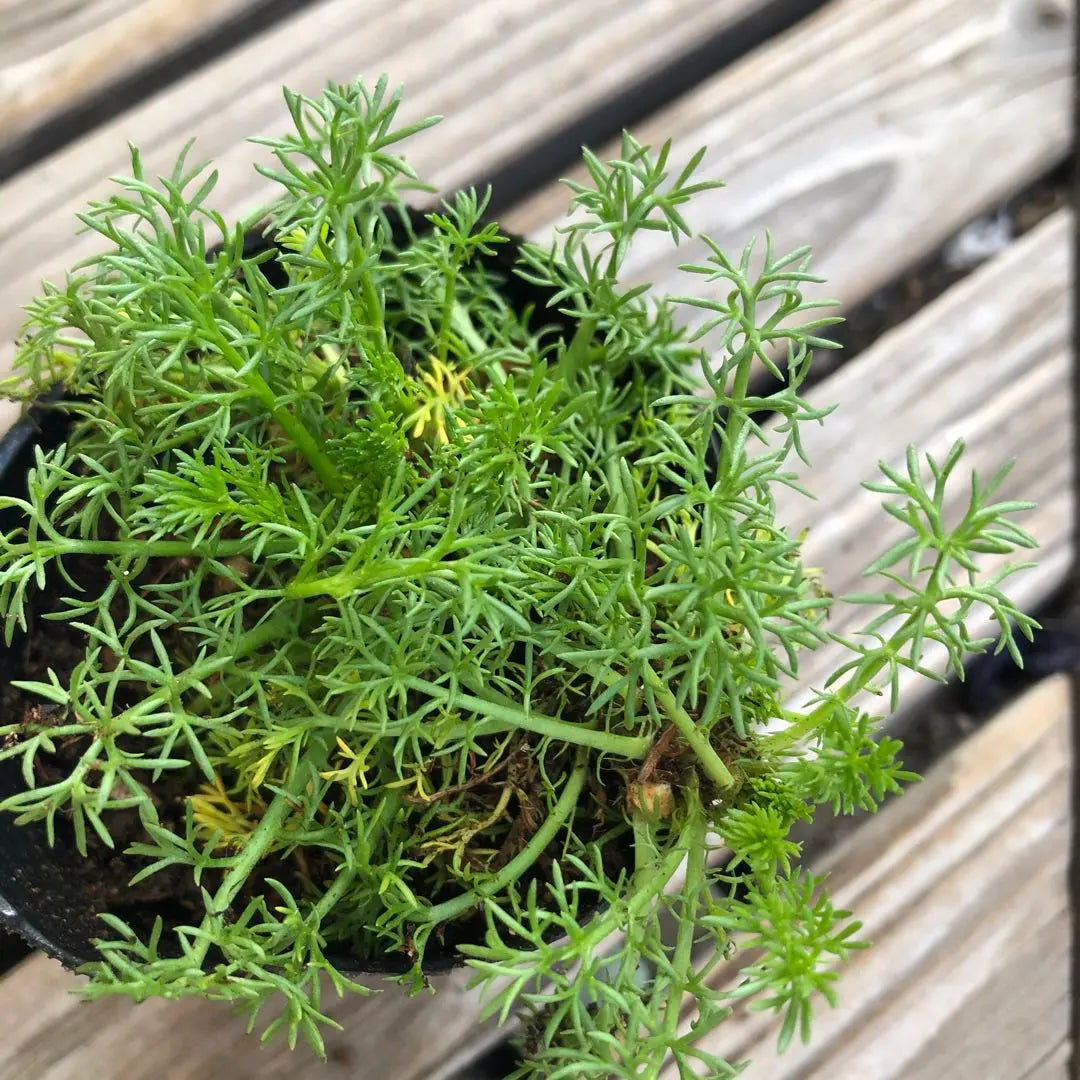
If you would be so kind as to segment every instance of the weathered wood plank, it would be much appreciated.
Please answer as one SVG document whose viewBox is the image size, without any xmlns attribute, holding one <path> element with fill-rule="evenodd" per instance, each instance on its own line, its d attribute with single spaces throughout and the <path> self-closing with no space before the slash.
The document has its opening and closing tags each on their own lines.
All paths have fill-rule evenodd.
<svg viewBox="0 0 1080 1080">
<path fill-rule="evenodd" d="M 465 1000 L 460 976 L 432 980 L 440 992 L 417 1002 L 390 985 L 376 998 L 330 999 L 328 1011 L 346 1025 L 344 1033 L 327 1032 L 327 1062 L 319 1062 L 304 1046 L 291 1053 L 280 1039 L 262 1048 L 255 1037 L 245 1038 L 242 1025 L 225 1007 L 202 1001 L 167 1002 L 157 999 L 138 1005 L 116 998 L 83 1004 L 69 992 L 80 980 L 40 954 L 27 959 L 0 981 L 0 1014 L 12 1019 L 0 1053 L 0 1080 L 82 1080 L 89 1075 L 100 1075 L 101 1062 L 109 1062 L 110 1075 L 136 1080 L 214 1075 L 226 1059 L 233 1080 L 326 1080 L 371 1075 L 396 1080 L 428 1078 L 445 1055 L 446 1043 L 463 1039 L 475 1024 L 475 1005 Z"/>
<path fill-rule="evenodd" d="M 447 190 L 493 170 L 552 132 L 657 69 L 699 41 L 767 5 L 765 0 L 740 0 L 704 5 L 692 0 L 646 0 L 629 6 L 617 0 L 555 1 L 538 8 L 515 0 L 485 0 L 449 7 L 424 0 L 369 0 L 360 18 L 355 0 L 322 0 L 0 186 L 0 370 L 8 365 L 22 305 L 36 293 L 41 278 L 57 276 L 95 244 L 90 236 L 75 237 L 74 212 L 109 189 L 104 177 L 128 171 L 127 142 L 140 145 L 148 170 L 166 170 L 187 138 L 198 136 L 196 153 L 214 158 L 222 173 L 215 204 L 230 215 L 248 210 L 265 194 L 268 185 L 250 167 L 264 152 L 241 140 L 252 134 L 278 134 L 289 122 L 279 91 L 282 84 L 314 94 L 329 80 L 345 81 L 362 74 L 372 80 L 384 72 L 408 88 L 402 118 L 444 113 L 447 119 L 412 142 L 410 159 L 430 181 Z"/>
<path fill-rule="evenodd" d="M 258 0 L 101 0 L 72 5 L 68 0 L 0 0 L 0 146 L 13 142 L 62 113 L 199 39 L 261 2 Z"/>
<path fill-rule="evenodd" d="M 272 48 L 250 72 L 234 56 L 235 67 L 226 60 L 212 66 L 217 83 L 197 77 L 126 117 L 124 134 L 151 148 L 151 160 L 165 161 L 186 134 L 199 124 L 200 112 L 216 111 L 210 138 L 199 143 L 203 152 L 219 158 L 230 174 L 222 190 L 225 209 L 248 206 L 256 191 L 255 177 L 244 169 L 250 160 L 250 149 L 236 147 L 237 136 L 254 129 L 275 131 L 282 124 L 276 84 L 285 79 L 311 91 L 326 77 L 345 78 L 363 66 L 372 72 L 387 68 L 393 77 L 405 79 L 422 91 L 415 112 L 440 110 L 454 115 L 456 102 L 467 119 L 454 128 L 449 121 L 434 131 L 442 141 L 424 143 L 416 156 L 416 164 L 430 163 L 439 182 L 448 187 L 518 152 L 560 118 L 546 117 L 541 106 L 550 87 L 530 85 L 526 75 L 516 70 L 531 47 L 526 22 L 511 4 L 491 2 L 474 6 L 509 20 L 506 38 L 484 46 L 467 14 L 423 38 L 423 19 L 411 18 L 417 5 L 372 5 L 367 35 L 360 35 L 350 23 L 345 4 L 324 3 L 320 11 L 332 14 L 329 22 L 318 27 L 327 45 L 318 53 L 319 65 L 309 62 L 300 28 L 303 19 L 291 22 L 293 40 L 283 31 L 265 35 Z M 364 1070 L 377 1061 L 381 1076 L 427 1079 L 450 1044 L 472 1037 L 475 1003 L 460 994 L 461 980 L 450 980 L 451 994 L 418 1004 L 403 1001 L 391 987 L 378 1001 L 352 1001 L 337 1010 L 349 1027 L 347 1034 L 330 1039 L 332 1059 L 326 1066 L 309 1065 L 304 1058 L 288 1059 L 278 1048 L 259 1053 L 251 1043 L 238 1043 L 238 1029 L 222 1010 L 205 1005 L 149 1003 L 135 1011 L 116 1001 L 84 1008 L 70 1003 L 60 988 L 68 977 L 47 961 L 34 959 L 18 973 L 17 979 L 0 980 L 0 1010 L 17 1000 L 23 1001 L 30 1019 L 18 1044 L 25 1056 L 17 1059 L 18 1069 L 5 1072 L 8 1059 L 0 1057 L 0 1078 L 33 1075 L 47 1080 L 84 1075 L 107 1055 L 134 1076 L 195 1075 L 200 1065 L 209 1068 L 219 1055 L 228 1051 L 233 1072 L 240 1078 L 269 1075 L 330 1076 L 355 1074 L 357 1061 Z M 13 305 L 33 292 L 37 276 L 55 271 L 86 250 L 70 242 L 71 210 L 80 205 L 103 173 L 124 167 L 114 152 L 123 141 L 117 125 L 110 125 L 107 135 L 92 136 L 0 190 L 0 233 L 20 237 L 17 246 L 9 240 L 3 267 L 19 266 L 18 274 L 0 278 L 0 313 L 9 320 Z M 462 37 L 462 50 L 509 49 L 509 59 L 477 90 L 465 76 L 473 71 L 447 75 L 441 84 L 434 76 L 455 71 L 452 51 Z M 778 176 L 786 168 L 775 147 L 761 145 L 768 128 L 756 128 L 763 118 L 748 98 L 742 116 L 745 127 L 735 134 L 732 144 L 749 153 L 758 145 L 761 155 L 758 177 L 768 171 L 770 160 L 779 162 Z M 1035 97 L 1060 90 L 1060 78 L 1046 75 L 1046 68 L 1021 64 L 1022 82 Z M 64 1025 L 33 1024 L 37 1018 L 62 1007 L 80 1010 L 71 1021 L 81 1035 L 58 1044 L 54 1033 Z M 608 71 L 593 72 L 586 52 L 581 54 L 579 76 L 561 77 L 558 85 L 567 87 L 561 100 L 572 104 L 582 80 L 607 77 Z M 826 271 L 835 276 L 831 291 L 840 292 L 846 303 L 864 294 L 867 287 L 856 273 L 844 278 L 843 290 L 835 287 L 836 270 L 827 265 Z M 393 57 L 382 62 L 377 45 L 392 39 L 395 33 L 402 42 L 411 34 L 421 35 L 395 55 L 403 58 L 395 69 Z M 608 5 L 610 20 L 622 26 L 634 11 L 669 9 L 670 5 L 642 4 L 630 9 Z M 574 22 L 563 39 L 550 38 L 554 57 L 559 55 L 558 43 L 586 39 L 591 26 Z M 894 441 L 870 452 L 878 456 L 894 456 L 904 433 L 895 424 L 881 431 Z M 953 126 L 954 154 L 965 161 L 983 145 L 955 141 L 965 133 Z M 907 199 L 921 198 L 929 206 L 942 193 L 925 183 L 920 193 L 909 185 Z M 815 111 L 825 107 L 818 103 L 803 120 L 827 149 L 828 141 L 813 123 Z M 659 15 L 651 37 L 636 23 L 642 48 L 661 36 Z M 981 119 L 985 126 L 997 126 L 1010 112 L 1003 107 Z M 438 46 L 442 67 L 438 73 L 428 72 L 434 40 Z M 40 984 L 21 980 L 35 977 L 45 967 L 57 978 Z M 986 195 L 982 180 L 972 183 L 972 206 Z M 1059 132 L 1042 146 L 1048 158 L 1058 151 Z M 967 99 L 968 117 L 981 114 L 978 98 Z M 1032 171 L 1032 154 L 1020 146 L 1019 154 L 1027 163 L 1022 169 Z M 911 61 L 920 49 L 917 24 L 907 32 L 915 37 Z M 976 409 L 981 387 L 976 379 L 969 408 Z M 463 141 L 471 146 L 469 154 L 455 159 L 454 154 Z M 958 349 L 951 354 L 961 366 L 971 358 Z M 916 216 L 913 231 L 925 226 L 926 210 Z M 9 338 L 12 322 L 0 323 L 0 333 Z M 1055 468 L 1064 453 L 1048 458 L 1046 467 Z M 384 1044 L 381 1037 L 394 1028 L 396 1038 Z M 869 404 L 856 394 L 852 399 L 860 409 Z M 844 63 L 831 56 L 832 67 L 842 70 Z M 1016 447 L 1003 437 L 1002 446 L 1011 452 Z M 33 223 L 19 233 L 17 226 L 26 221 Z M 852 458 L 866 460 L 864 455 L 851 450 Z M 745 227 L 737 222 L 730 227 L 736 232 Z M 253 53 L 244 50 L 250 68 Z M 374 32 L 375 45 L 364 45 Z M 790 72 L 798 71 L 799 62 L 792 62 Z M 629 46 L 616 37 L 620 50 Z M 843 214 L 843 203 L 831 212 Z M 878 18 L 886 18 L 883 3 Z M 823 40 L 816 39 L 823 56 Z M 584 21 L 596 25 L 595 16 Z M 839 93 L 834 79 L 832 94 Z M 894 364 L 894 353 L 885 358 Z"/>
<path fill-rule="evenodd" d="M 1040 1068 L 1047 1049 L 1053 1054 L 1068 1031 L 1069 994 L 1070 916 L 1064 908 L 1042 927 L 1024 927 L 1020 942 L 1009 941 L 1006 959 L 924 1047 L 917 1060 L 905 1071 L 904 1080 L 937 1080 L 941 1077 L 982 1078 L 998 1076 L 1012 1080 L 1029 1077 L 1032 1067 Z M 988 1030 L 994 1029 L 994 1039 L 987 1039 Z M 1060 902 L 1061 889 L 1054 889 Z M 1065 1076 L 1063 1067 L 1057 1076 Z"/>
<path fill-rule="evenodd" d="M 829 279 L 824 291 L 849 306 L 942 244 L 958 227 L 1023 185 L 1065 154 L 1070 141 L 1071 31 L 1075 0 L 837 0 L 653 116 L 634 133 L 646 143 L 673 139 L 672 161 L 685 160 L 698 146 L 709 146 L 700 172 L 726 180 L 727 188 L 702 195 L 686 210 L 690 224 L 736 254 L 750 236 L 771 230 L 778 251 L 812 245 L 815 270 Z M 702 244 L 685 243 L 675 257 L 659 233 L 638 247 L 627 267 L 629 278 L 653 281 L 676 293 L 686 292 L 688 279 L 675 268 L 708 254 Z M 545 235 L 565 204 L 565 188 L 553 184 L 507 216 L 507 224 L 524 233 Z"/>
<path fill-rule="evenodd" d="M 1018 1080 L 1067 1080 L 1076 1074 L 1071 1067 L 1073 1057 L 1072 1044 L 1067 1035 L 1063 1035 L 1057 1046 L 1048 1053 L 1046 1057 L 1021 1076 Z"/>
<path fill-rule="evenodd" d="M 1069 930 L 1065 873 L 1069 847 L 1069 687 L 1060 676 L 1040 684 L 937 765 L 923 783 L 881 812 L 816 868 L 830 874 L 830 888 L 838 905 L 855 909 L 874 948 L 858 954 L 844 971 L 838 1008 L 818 1010 L 813 1043 L 780 1056 L 775 1051 L 776 1026 L 769 1017 L 740 1010 L 709 1039 L 710 1048 L 733 1061 L 751 1059 L 747 1080 L 792 1080 L 826 1075 L 832 1080 L 919 1080 L 946 1076 L 953 1080 L 1017 1080 L 1057 1059 L 1067 1028 Z"/>
</svg>

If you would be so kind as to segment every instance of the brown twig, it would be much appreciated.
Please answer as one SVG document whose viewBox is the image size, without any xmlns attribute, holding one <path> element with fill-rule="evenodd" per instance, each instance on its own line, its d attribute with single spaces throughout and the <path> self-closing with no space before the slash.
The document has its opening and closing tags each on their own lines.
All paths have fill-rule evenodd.
<svg viewBox="0 0 1080 1080">
<path fill-rule="evenodd" d="M 675 724 L 669 724 L 656 739 L 645 757 L 636 779 L 636 783 L 646 783 L 650 781 L 661 760 L 668 750 L 671 742 L 677 731 Z"/>
</svg>

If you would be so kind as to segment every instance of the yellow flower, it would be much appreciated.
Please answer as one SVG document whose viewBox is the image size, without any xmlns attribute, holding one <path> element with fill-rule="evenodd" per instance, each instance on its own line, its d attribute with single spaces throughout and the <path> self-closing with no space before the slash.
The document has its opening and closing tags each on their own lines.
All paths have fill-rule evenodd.
<svg viewBox="0 0 1080 1080">
<path fill-rule="evenodd" d="M 319 772 L 321 778 L 342 783 L 346 786 L 346 794 L 351 805 L 357 806 L 357 783 L 365 791 L 368 787 L 366 776 L 367 756 L 374 744 L 374 740 L 369 741 L 367 745 L 358 752 L 354 752 L 341 737 L 336 740 L 340 754 L 349 762 L 346 766 L 338 769 Z"/>
<path fill-rule="evenodd" d="M 443 444 L 449 443 L 446 412 L 457 407 L 468 398 L 467 380 L 471 369 L 459 369 L 431 354 L 429 358 L 431 369 L 419 372 L 424 387 L 420 388 L 421 403 L 407 421 L 413 425 L 412 438 L 418 438 L 428 432 L 433 432 L 436 439 Z M 458 426 L 465 426 L 459 417 Z"/>
<path fill-rule="evenodd" d="M 426 775 L 422 765 L 406 766 L 413 771 L 413 776 L 386 783 L 384 786 L 388 788 L 403 788 L 414 785 L 414 797 L 427 802 L 431 801 L 432 793 L 428 788 Z"/>
</svg>

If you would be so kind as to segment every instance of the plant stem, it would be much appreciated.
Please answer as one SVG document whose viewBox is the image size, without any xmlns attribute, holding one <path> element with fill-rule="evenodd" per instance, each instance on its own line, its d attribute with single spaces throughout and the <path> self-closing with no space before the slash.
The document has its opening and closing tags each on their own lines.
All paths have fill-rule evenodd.
<svg viewBox="0 0 1080 1080">
<path fill-rule="evenodd" d="M 345 489 L 344 482 L 333 463 L 313 436 L 299 419 L 279 404 L 278 396 L 258 372 L 251 369 L 251 365 L 231 344 L 222 332 L 216 321 L 203 316 L 202 320 L 203 326 L 224 358 L 244 380 L 252 392 L 307 460 L 329 492 L 341 495 Z"/>
<path fill-rule="evenodd" d="M 908 639 L 912 627 L 918 625 L 918 615 L 912 615 L 907 618 L 884 646 L 876 650 L 876 658 L 864 666 L 860 664 L 857 672 L 837 691 L 783 729 L 763 736 L 759 743 L 766 752 L 775 753 L 788 749 L 819 727 L 829 718 L 836 707 L 847 703 L 858 693 L 866 689 L 880 673 L 891 657 L 895 657 Z M 938 581 L 949 559 L 948 554 L 939 554 L 929 578 L 930 583 Z M 932 605 L 937 607 L 943 600 L 942 590 L 931 585 L 928 590 L 933 594 Z"/>
<path fill-rule="evenodd" d="M 274 796 L 254 831 L 250 834 L 229 868 L 212 900 L 212 915 L 224 915 L 254 868 L 261 859 L 275 839 L 279 838 L 282 825 L 296 798 L 302 793 L 310 778 L 304 770 L 297 769 L 287 787 Z"/>
<path fill-rule="evenodd" d="M 276 640 L 291 640 L 290 635 L 296 632 L 296 621 L 280 618 L 264 623 L 247 632 L 236 648 L 226 652 L 217 652 L 214 656 L 193 665 L 110 720 L 107 725 L 102 721 L 103 730 L 108 730 L 110 725 L 115 731 L 123 731 L 128 723 L 161 705 L 171 702 L 179 695 L 188 691 L 204 680 L 220 672 L 237 660 Z"/>
<path fill-rule="evenodd" d="M 717 785 L 725 789 L 736 786 L 736 780 L 730 771 L 713 749 L 692 718 L 678 703 L 671 691 L 656 673 L 649 662 L 641 663 L 642 680 L 652 691 L 656 699 L 699 759 L 706 772 Z M 611 686 L 619 679 L 614 673 L 602 671 L 589 671 L 590 675 L 606 685 Z M 633 754 L 637 759 L 646 754 Z M 650 748 L 653 740 L 647 740 Z"/>
<path fill-rule="evenodd" d="M 313 917 L 320 922 L 325 918 L 341 899 L 357 876 L 357 869 L 347 866 L 340 870 L 333 883 L 316 904 L 312 912 Z"/>
<path fill-rule="evenodd" d="M 410 558 L 382 560 L 378 565 L 361 570 L 347 571 L 303 581 L 295 581 L 286 588 L 285 595 L 294 598 L 306 598 L 322 595 L 343 598 L 357 591 L 379 587 L 398 581 L 410 581 L 438 575 L 447 579 L 456 578 L 472 569 L 465 562 L 458 560 L 444 560 L 440 558 L 414 557 Z M 474 584 L 489 584 L 504 575 L 494 567 L 473 578 Z M 507 571 L 505 576 L 513 576 L 513 571 Z"/>
<path fill-rule="evenodd" d="M 664 890 L 681 865 L 686 853 L 680 844 L 667 851 L 662 862 L 655 864 L 655 872 L 648 876 L 635 874 L 633 892 L 625 908 L 612 907 L 609 912 L 595 919 L 590 923 L 587 937 L 582 942 L 581 953 L 597 945 L 605 938 L 616 931 L 625 931 L 629 924 L 645 915 L 647 909 Z"/>
<path fill-rule="evenodd" d="M 576 380 L 577 374 L 588 355 L 588 349 L 597 328 L 597 320 L 593 317 L 585 316 L 579 322 L 571 341 L 559 363 L 558 375 L 564 377 L 569 385 L 573 385 Z"/>
<path fill-rule="evenodd" d="M 362 291 L 370 322 L 377 332 L 379 345 L 384 353 L 390 352 L 386 332 L 383 307 L 375 287 L 372 274 L 364 272 L 360 277 Z"/>
<path fill-rule="evenodd" d="M 219 559 L 252 552 L 252 541 L 243 539 L 225 540 L 199 545 L 184 541 L 149 541 L 137 538 L 122 540 L 94 540 L 74 538 L 68 539 L 57 535 L 55 549 L 47 545 L 13 544 L 6 547 L 6 552 L 15 557 L 25 554 L 33 554 L 42 559 L 48 559 L 75 554 L 100 555 L 104 556 L 127 555 L 151 558 L 168 558 L 189 556 Z"/>
<path fill-rule="evenodd" d="M 461 339 L 468 345 L 476 356 L 484 353 L 488 346 L 474 326 L 467 311 L 460 303 L 455 301 L 452 307 L 451 318 L 451 324 Z M 496 363 L 489 366 L 488 373 L 492 380 L 498 383 L 503 383 L 506 379 L 505 373 L 500 365 Z"/>
<path fill-rule="evenodd" d="M 676 1040 L 683 995 L 692 984 L 692 958 L 698 901 L 706 886 L 706 819 L 696 790 L 689 821 L 678 846 L 686 852 L 686 875 L 680 892 L 682 901 L 679 912 L 678 929 L 664 1018 L 664 1043 L 670 1045 Z"/>
<path fill-rule="evenodd" d="M 741 349 L 737 353 L 735 377 L 731 393 L 732 408 L 726 425 L 727 429 L 723 455 L 718 475 L 726 475 L 725 466 L 731 466 L 730 454 L 740 441 L 742 433 L 748 421 L 747 413 L 739 404 L 745 399 L 753 371 L 755 354 L 760 345 L 756 329 L 756 295 L 746 281 L 738 281 L 737 286 L 742 304 L 745 340 Z"/>
<path fill-rule="evenodd" d="M 502 730 L 518 728 L 581 747 L 587 747 L 634 760 L 645 757 L 653 741 L 649 736 L 624 736 L 526 711 L 512 703 L 502 703 L 459 691 L 452 695 L 445 687 L 416 677 L 405 680 L 406 686 L 435 698 L 447 701 L 468 709 L 498 724 Z"/>
<path fill-rule="evenodd" d="M 316 743 L 306 751 L 303 764 L 311 766 L 310 771 L 297 762 L 290 780 L 272 799 L 256 828 L 247 839 L 223 878 L 211 901 L 210 909 L 204 918 L 204 927 L 208 920 L 224 917 L 256 866 L 267 852 L 275 840 L 280 838 L 285 819 L 328 755 L 327 746 Z M 337 889 L 344 891 L 355 873 L 341 874 L 327 895 L 333 894 L 334 898 L 330 906 L 337 901 Z M 205 959 L 212 942 L 211 935 L 203 935 L 193 958 L 200 963 Z"/>
<path fill-rule="evenodd" d="M 441 317 L 436 344 L 436 354 L 439 361 L 445 365 L 447 360 L 451 323 L 455 301 L 455 295 L 457 276 L 457 269 L 455 265 L 447 275 L 444 288 Z"/>
<path fill-rule="evenodd" d="M 487 896 L 499 892 L 520 878 L 546 849 L 562 826 L 573 814 L 586 779 L 588 764 L 583 750 L 579 749 L 573 769 L 556 804 L 521 852 L 507 863 L 490 881 L 453 899 L 417 913 L 417 921 L 428 923 L 441 923 L 454 918 L 478 904 Z"/>
<path fill-rule="evenodd" d="M 646 661 L 642 666 L 643 680 L 687 743 L 697 756 L 706 773 L 720 787 L 725 789 L 736 786 L 735 778 L 699 729 L 693 719 L 678 703 L 674 695 Z"/>
</svg>

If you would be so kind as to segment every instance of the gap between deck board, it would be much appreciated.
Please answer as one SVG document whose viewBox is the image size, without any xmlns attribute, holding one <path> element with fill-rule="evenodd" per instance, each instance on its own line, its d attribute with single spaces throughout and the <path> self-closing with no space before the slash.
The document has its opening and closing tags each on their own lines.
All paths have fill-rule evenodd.
<svg viewBox="0 0 1080 1080">
<path fill-rule="evenodd" d="M 311 4 L 308 0 L 196 0 L 183 4 L 168 0 L 95 0 L 59 26 L 64 9 L 32 0 L 7 0 L 16 14 L 6 17 L 0 3 L 0 23 L 22 11 L 29 15 L 10 37 L 6 60 L 0 42 L 0 60 L 10 69 L 0 83 L 0 183 L 147 98 Z M 476 180 L 476 186 L 492 183 L 498 191 L 491 208 L 496 211 L 518 199 L 576 159 L 580 144 L 604 140 L 678 95 L 819 7 L 828 0 L 738 0 L 722 10 L 718 6 L 682 40 L 677 38 L 659 66 L 644 64 L 567 122 Z M 671 10 L 671 24 L 686 23 L 686 10 Z"/>
<path fill-rule="evenodd" d="M 132 1021 L 153 1040 L 154 1050 L 134 1037 L 125 1019 L 129 1014 L 123 1003 L 109 1002 L 106 1010 L 93 1006 L 78 1014 L 63 1008 L 64 1024 L 50 1023 L 50 1013 L 35 992 L 35 980 L 45 979 L 45 989 L 57 987 L 61 974 L 51 962 L 37 958 L 8 980 L 0 981 L 0 1009 L 14 1008 L 6 993 L 27 1004 L 26 1025 L 15 1028 L 29 1034 L 41 1020 L 46 1023 L 9 1065 L 0 1060 L 0 1077 L 5 1079 L 37 1074 L 44 1080 L 66 1080 L 106 1054 L 136 1068 L 124 1054 L 149 1054 L 154 1070 L 162 1070 L 174 1054 L 192 1054 L 207 1065 L 240 1035 L 223 1013 L 192 1003 L 176 1006 L 154 1003 L 142 1006 Z M 456 1031 L 458 1040 L 468 1039 L 473 1031 L 473 1000 L 460 994 L 461 979 L 451 979 L 448 995 L 423 1004 L 421 1012 L 414 1004 L 385 997 L 379 1005 L 364 1002 L 341 1010 L 352 1021 L 348 1035 L 331 1038 L 331 1047 L 342 1062 L 361 1060 L 375 1051 L 364 1042 L 364 1012 L 378 1011 L 380 1029 L 392 1021 L 420 1023 L 428 1030 L 438 1029 L 444 1037 Z M 984 281 L 967 286 L 985 291 L 987 305 L 1000 306 L 1000 318 L 1016 318 L 1018 313 L 1008 302 L 1023 306 L 1030 299 L 1026 293 L 1006 290 L 1004 285 L 1017 279 L 1011 270 L 1018 265 L 1042 267 L 1051 283 L 1058 279 L 1058 246 L 1068 231 L 1068 212 L 1062 212 L 1023 240 L 1024 248 L 1006 253 L 979 273 L 1000 284 L 992 288 Z M 931 322 L 953 311 L 954 327 L 939 363 L 947 369 L 971 359 L 961 347 L 966 339 L 962 316 L 971 318 L 978 328 L 985 317 L 949 293 L 922 315 Z M 255 1053 L 252 1046 L 252 1063 L 238 1063 L 237 1078 L 284 1075 L 290 1067 L 296 1076 L 330 1076 L 335 1065 L 307 1067 L 291 1059 Z M 862 355 L 851 367 L 850 379 L 860 367 L 869 380 L 895 369 L 897 360 L 906 354 L 901 330 Z M 397 1076 L 428 1077 L 435 1061 L 423 1065 L 400 1062 Z M 52 1028 L 72 1029 L 72 1040 L 57 1042 Z M 965 384 L 976 401 L 985 384 Z M 849 448 L 854 458 L 865 461 L 864 450 Z M 1044 290 L 1046 285 L 1035 278 L 1029 287 Z M 1055 311 L 1054 302 L 1039 310 Z M 45 978 L 41 965 L 52 974 Z"/>
<path fill-rule="evenodd" d="M 980 146 L 986 145 L 981 141 L 984 137 L 981 135 L 973 135 L 965 129 L 971 126 L 970 124 L 960 124 L 955 116 L 952 121 L 953 126 L 949 129 L 948 138 L 952 140 L 951 147 L 951 153 L 963 159 L 967 154 L 977 152 Z M 1025 141 L 1020 148 L 1022 157 L 1026 154 L 1025 160 L 1026 164 L 1023 164 L 1019 167 L 1026 169 L 1030 167 L 1030 162 L 1036 159 L 1042 151 L 1040 147 L 1045 147 L 1045 141 L 1040 141 L 1047 133 L 1047 127 L 1042 127 L 1036 126 L 1034 132 L 1026 128 L 1020 133 Z M 1047 83 L 1045 78 L 1040 83 L 1039 72 L 1037 72 L 1033 75 L 1031 69 L 1026 67 L 1022 82 L 1026 81 L 1026 85 L 1035 85 L 1036 89 L 1031 92 L 1037 96 L 1042 91 L 1046 90 Z M 421 1014 L 422 1019 L 418 1020 L 419 1023 L 423 1023 L 425 1027 L 430 1023 L 437 1025 L 441 1023 L 445 1020 L 444 1014 L 439 1010 L 429 1008 L 434 1003 L 427 1003 L 427 1007 L 428 1011 L 426 1017 Z M 926 186 L 919 188 L 913 187 L 909 185 L 908 196 L 911 198 L 917 197 L 925 199 L 929 196 L 932 189 Z M 856 278 L 850 278 L 848 282 L 850 295 L 858 295 L 859 290 L 864 286 Z M 754 118 L 755 114 L 752 109 L 747 109 L 747 132 L 754 130 L 749 124 Z M 912 146 L 906 149 L 914 155 L 921 149 L 917 146 Z M 974 191 L 971 205 L 974 206 L 979 196 L 979 190 Z M 826 192 L 820 196 L 824 198 L 837 198 L 837 193 L 833 192 L 831 196 Z M 414 1076 L 426 1078 L 427 1074 L 422 1071 L 409 1074 Z M 243 196 L 245 206 L 250 197 L 250 190 L 249 188 Z M 191 1028 L 186 1028 L 187 1034 L 183 1037 L 187 1039 L 190 1044 L 191 1040 Z M 354 1006 L 352 1010 L 354 1018 L 359 1019 L 364 1013 L 357 1013 Z M 468 1007 L 465 1003 L 468 999 L 460 999 L 460 1005 L 467 1011 Z M 218 1042 L 217 1049 L 213 1052 L 220 1052 L 221 1046 L 226 1045 L 222 1042 Z M 343 1054 L 347 1046 L 347 1042 L 343 1042 L 340 1047 Z M 453 1024 L 443 1029 L 448 1033 L 454 1029 Z M 1051 99 L 1048 109 L 1052 114 L 1054 106 Z M 996 123 L 991 116 L 985 122 L 989 124 Z M 361 1045 L 361 1053 L 370 1053 L 370 1049 L 365 1050 Z M 235 1029 L 230 1025 L 227 1030 L 235 1034 Z M 258 1071 L 257 1075 L 271 1075 L 271 1074 Z M 1052 133 L 1054 139 L 1058 139 L 1059 133 Z M 225 1039 L 229 1036 L 222 1034 L 217 1038 Z M 468 1030 L 469 1024 L 462 1028 L 456 1030 Z M 260 1064 L 256 1066 L 259 1070 L 263 1069 L 264 1065 Z M 783 167 L 783 159 L 781 158 L 778 167 Z M 728 195 L 735 195 L 738 193 L 730 190 Z M 383 1013 L 379 1013 L 380 1018 L 379 1022 L 381 1025 Z M 1043 105 L 1048 104 L 1044 94 Z M 240 199 L 239 189 L 237 189 L 237 199 Z M 207 1057 L 206 1061 L 212 1061 L 213 1057 Z M 777 92 L 774 92 L 773 99 L 776 100 Z M 823 71 L 824 67 L 819 67 L 819 72 Z M 332 1073 L 326 1073 L 322 1075 L 336 1075 Z M 736 68 L 730 74 L 734 76 Z M 179 1014 L 170 1014 L 175 1018 Z M 182 1028 L 184 1026 L 178 1023 L 178 1027 Z M 748 139 L 747 142 L 752 142 L 752 139 Z M 762 165 L 766 163 L 763 158 Z M 348 1075 L 348 1073 L 343 1073 L 340 1075 Z M 446 152 L 445 146 L 442 152 Z M 319 1075 L 313 1072 L 311 1075 Z M 934 191 L 935 197 L 938 192 Z M 408 1012 L 403 1015 L 410 1015 Z M 851 5 L 846 5 L 849 9 Z M 161 114 L 159 114 L 159 119 L 161 119 Z M 391 989 L 390 993 L 395 993 Z M 144 1010 L 148 1006 L 143 1006 Z M 823 56 L 822 64 L 825 58 Z M 1045 70 L 1042 74 L 1045 76 Z M 844 300 L 847 301 L 846 295 Z M 365 1007 L 361 1004 L 361 1008 Z M 64 224 L 66 226 L 66 220 Z"/>
</svg>

